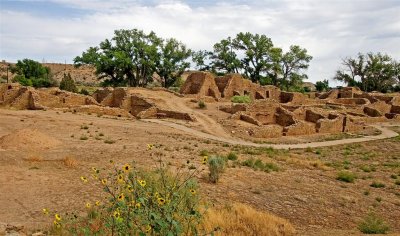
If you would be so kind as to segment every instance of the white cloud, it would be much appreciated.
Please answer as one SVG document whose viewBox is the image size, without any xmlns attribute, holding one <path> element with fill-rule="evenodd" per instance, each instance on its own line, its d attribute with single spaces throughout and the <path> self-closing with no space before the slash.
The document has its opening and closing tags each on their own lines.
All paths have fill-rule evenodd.
<svg viewBox="0 0 400 236">
<path fill-rule="evenodd" d="M 251 1 L 247 4 L 237 3 L 194 4 L 181 1 L 155 1 L 146 5 L 141 1 L 118 0 L 114 1 L 96 0 L 50 0 L 53 2 L 80 9 L 89 10 L 89 13 L 78 18 L 45 18 L 32 14 L 1 9 L 0 58 L 14 61 L 26 57 L 35 59 L 61 62 L 65 60 L 70 61 L 90 46 L 94 46 L 104 39 L 112 37 L 114 29 L 138 28 L 147 31 L 153 30 L 162 37 L 175 37 L 194 49 L 211 49 L 213 44 L 223 38 L 247 31 L 254 33 L 265 34 L 273 40 L 274 44 L 287 49 L 292 43 L 306 48 L 314 58 L 308 72 L 311 81 L 319 80 L 333 77 L 335 71 L 340 65 L 340 59 L 347 56 L 354 56 L 359 52 L 380 51 L 385 52 L 400 60 L 400 13 L 400 3 L 393 1 L 320 1 L 315 0 L 289 1 Z"/>
</svg>

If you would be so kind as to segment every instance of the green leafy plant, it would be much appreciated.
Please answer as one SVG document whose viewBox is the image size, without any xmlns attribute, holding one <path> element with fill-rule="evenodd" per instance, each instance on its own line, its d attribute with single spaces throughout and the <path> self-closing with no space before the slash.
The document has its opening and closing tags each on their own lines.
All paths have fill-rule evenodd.
<svg viewBox="0 0 400 236">
<path fill-rule="evenodd" d="M 385 186 L 385 184 L 379 182 L 375 182 L 375 181 L 369 185 L 372 187 L 377 188 L 384 188 Z"/>
<path fill-rule="evenodd" d="M 209 171 L 210 171 L 209 176 L 209 180 L 213 183 L 217 183 L 219 179 L 225 168 L 226 161 L 225 158 L 224 158 L 220 156 L 211 156 L 208 161 Z"/>
<path fill-rule="evenodd" d="M 270 172 L 273 171 L 279 171 L 279 167 L 274 163 L 264 162 L 260 159 L 248 158 L 250 159 L 245 160 L 242 162 L 241 163 L 242 166 L 246 166 L 252 168 L 253 170 L 260 171 Z"/>
<path fill-rule="evenodd" d="M 198 107 L 201 109 L 206 109 L 206 103 L 202 100 L 201 99 L 198 103 Z"/>
<path fill-rule="evenodd" d="M 348 183 L 353 183 L 356 178 L 356 175 L 353 173 L 349 171 L 340 171 L 338 174 L 337 178 L 335 179 Z"/>
<path fill-rule="evenodd" d="M 374 213 L 373 212 L 369 212 L 368 214 L 360 223 L 358 227 L 361 232 L 367 234 L 386 234 L 389 229 L 389 227 L 386 222 Z"/>
<path fill-rule="evenodd" d="M 238 158 L 237 154 L 233 152 L 231 152 L 227 155 L 227 159 L 233 161 L 237 160 Z"/>
<path fill-rule="evenodd" d="M 117 166 L 110 160 L 110 167 L 101 169 L 92 168 L 91 179 L 81 176 L 81 180 L 85 184 L 92 182 L 91 189 L 95 186 L 103 190 L 106 197 L 104 202 L 99 200 L 85 202 L 86 215 L 71 213 L 62 215 L 57 213 L 51 214 L 49 210 L 43 209 L 43 213 L 55 216 L 54 222 L 53 233 L 61 235 L 69 234 L 74 235 L 198 235 L 198 225 L 202 222 L 203 215 L 200 205 L 200 197 L 198 193 L 198 184 L 193 177 L 199 173 L 200 168 L 187 171 L 180 170 L 174 175 L 169 172 L 161 161 L 159 166 L 153 171 L 148 171 L 136 168 L 134 163 Z"/>
</svg>

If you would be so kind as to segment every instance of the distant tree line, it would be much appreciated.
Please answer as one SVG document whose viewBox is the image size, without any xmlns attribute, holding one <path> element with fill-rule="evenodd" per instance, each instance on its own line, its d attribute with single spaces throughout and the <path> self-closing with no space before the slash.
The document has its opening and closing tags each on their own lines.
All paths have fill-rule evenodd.
<svg viewBox="0 0 400 236">
<path fill-rule="evenodd" d="M 303 86 L 303 80 L 307 79 L 306 71 L 312 58 L 305 49 L 297 45 L 292 45 L 287 52 L 275 46 L 270 38 L 263 34 L 239 33 L 233 38 L 228 37 L 214 44 L 211 51 L 204 50 L 193 51 L 181 42 L 173 38 L 164 39 L 158 36 L 154 32 L 146 33 L 141 30 L 134 29 L 130 30 L 115 30 L 113 38 L 104 40 L 97 46 L 89 48 L 73 60 L 75 66 L 90 65 L 94 67 L 97 76 L 103 86 L 127 86 L 142 87 L 147 86 L 154 81 L 160 81 L 163 87 L 179 86 L 181 82 L 180 78 L 185 70 L 189 69 L 191 65 L 190 61 L 194 63 L 194 67 L 201 71 L 210 71 L 218 75 L 223 75 L 229 73 L 239 73 L 245 78 L 262 85 L 274 85 L 289 91 L 308 91 Z M 400 63 L 384 53 L 358 54 L 357 58 L 347 58 L 342 60 L 342 67 L 336 73 L 334 79 L 343 82 L 349 86 L 356 86 L 365 91 L 400 91 Z M 15 74 L 14 80 L 24 85 L 38 87 L 55 86 L 50 69 L 33 60 L 24 59 L 18 61 L 16 65 L 11 67 L 10 71 Z M 61 85 L 71 91 L 76 91 L 71 75 L 65 75 Z M 316 91 L 326 91 L 330 89 L 328 79 L 316 83 Z"/>
<path fill-rule="evenodd" d="M 304 72 L 308 67 L 312 57 L 307 54 L 307 50 L 295 45 L 290 47 L 289 51 L 285 52 L 280 48 L 274 46 L 271 39 L 264 35 L 245 33 L 240 33 L 233 39 L 229 37 L 220 41 L 213 46 L 213 51 L 202 50 L 195 52 L 189 49 L 182 43 L 175 39 L 162 39 L 153 32 L 147 34 L 140 30 L 135 29 L 131 30 L 115 30 L 113 38 L 104 40 L 99 46 L 90 48 L 74 59 L 74 65 L 79 66 L 87 64 L 94 66 L 99 79 L 104 79 L 103 85 L 119 86 L 123 85 L 136 86 L 145 86 L 153 80 L 153 75 L 157 74 L 163 86 L 168 87 L 173 86 L 185 70 L 190 67 L 190 58 L 198 70 L 207 70 L 218 74 L 235 73 L 240 73 L 246 78 L 261 84 L 272 84 L 287 89 L 301 87 L 302 80 L 308 78 Z"/>
</svg>

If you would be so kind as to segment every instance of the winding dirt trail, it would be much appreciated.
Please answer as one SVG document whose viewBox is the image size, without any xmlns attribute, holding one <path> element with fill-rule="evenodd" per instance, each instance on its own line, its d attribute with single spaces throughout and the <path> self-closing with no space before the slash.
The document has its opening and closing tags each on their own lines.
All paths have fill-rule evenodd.
<svg viewBox="0 0 400 236">
<path fill-rule="evenodd" d="M 182 131 L 186 132 L 198 137 L 213 140 L 230 144 L 237 145 L 257 147 L 270 147 L 276 149 L 299 149 L 319 147 L 333 146 L 337 145 L 355 143 L 364 142 L 389 138 L 395 137 L 399 135 L 399 134 L 385 127 L 395 126 L 396 125 L 384 124 L 375 124 L 371 126 L 381 131 L 381 134 L 373 136 L 368 136 L 357 138 L 352 138 L 346 139 L 315 142 L 295 144 L 260 144 L 232 138 L 233 137 L 220 137 L 210 134 L 206 133 L 178 124 L 170 122 L 164 120 L 154 119 L 146 119 L 142 121 L 144 121 L 163 125 Z"/>
</svg>

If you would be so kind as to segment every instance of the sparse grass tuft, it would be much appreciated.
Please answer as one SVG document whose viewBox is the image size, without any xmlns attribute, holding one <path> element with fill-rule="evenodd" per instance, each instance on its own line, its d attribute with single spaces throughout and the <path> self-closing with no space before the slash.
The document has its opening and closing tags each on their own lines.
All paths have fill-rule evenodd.
<svg viewBox="0 0 400 236">
<path fill-rule="evenodd" d="M 379 182 L 375 182 L 375 181 L 369 185 L 372 187 L 377 188 L 384 188 L 385 186 L 385 184 Z"/>
<path fill-rule="evenodd" d="M 295 228 L 286 220 L 270 214 L 266 212 L 259 211 L 247 205 L 236 203 L 235 204 L 226 206 L 221 208 L 212 208 L 207 211 L 203 224 L 206 232 L 218 231 L 214 234 L 209 235 L 230 235 L 234 236 L 249 235 L 295 235 Z"/>
<path fill-rule="evenodd" d="M 110 139 L 112 138 L 108 138 L 104 140 L 104 143 L 109 144 L 113 144 L 117 141 Z"/>
<path fill-rule="evenodd" d="M 243 96 L 233 96 L 231 99 L 232 102 L 235 103 L 251 103 L 251 98 L 249 96 L 245 95 Z"/>
<path fill-rule="evenodd" d="M 261 159 L 259 159 L 250 158 L 242 162 L 241 163 L 242 166 L 246 166 L 252 168 L 252 169 L 258 171 L 256 170 L 268 172 L 273 171 L 279 171 L 279 167 L 274 163 L 263 162 Z"/>
<path fill-rule="evenodd" d="M 209 155 L 209 151 L 204 149 L 202 150 L 201 150 L 199 155 L 202 156 L 208 156 Z"/>
<path fill-rule="evenodd" d="M 353 173 L 349 171 L 340 171 L 338 174 L 337 178 L 335 179 L 348 183 L 353 183 L 356 178 L 356 175 Z"/>
<path fill-rule="evenodd" d="M 227 155 L 227 159 L 233 161 L 237 160 L 238 158 L 237 154 L 233 152 L 231 152 Z"/>
</svg>

